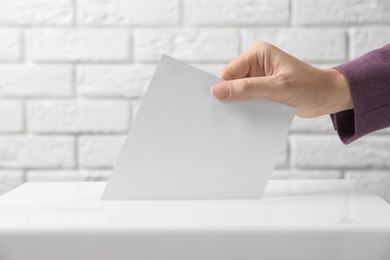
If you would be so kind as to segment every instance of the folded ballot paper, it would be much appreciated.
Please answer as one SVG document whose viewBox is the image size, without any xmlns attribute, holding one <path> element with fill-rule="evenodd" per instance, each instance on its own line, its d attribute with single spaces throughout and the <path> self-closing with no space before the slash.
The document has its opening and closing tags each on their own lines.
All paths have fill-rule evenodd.
<svg viewBox="0 0 390 260">
<path fill-rule="evenodd" d="M 210 92 L 211 86 L 224 80 L 167 56 L 163 55 L 155 72 L 124 145 L 102 197 L 103 200 L 175 200 L 198 199 L 258 199 L 262 196 L 290 127 L 295 111 L 288 107 L 268 99 L 257 99 L 229 102 L 218 100 Z"/>
</svg>

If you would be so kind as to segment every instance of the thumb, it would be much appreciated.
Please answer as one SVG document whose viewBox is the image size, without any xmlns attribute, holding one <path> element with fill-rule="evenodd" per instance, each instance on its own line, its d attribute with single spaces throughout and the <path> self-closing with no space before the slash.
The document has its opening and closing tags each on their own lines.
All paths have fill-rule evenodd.
<svg viewBox="0 0 390 260">
<path fill-rule="evenodd" d="M 245 78 L 228 81 L 222 82 L 215 85 L 210 89 L 211 93 L 217 98 L 223 100 L 243 100 L 253 98 L 273 98 L 275 90 L 270 81 L 270 77 L 252 77 L 250 78 Z"/>
</svg>

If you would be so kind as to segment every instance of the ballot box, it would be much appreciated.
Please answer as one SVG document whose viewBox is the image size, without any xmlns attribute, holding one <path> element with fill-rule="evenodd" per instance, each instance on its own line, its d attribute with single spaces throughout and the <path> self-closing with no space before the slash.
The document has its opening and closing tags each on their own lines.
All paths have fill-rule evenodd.
<svg viewBox="0 0 390 260">
<path fill-rule="evenodd" d="M 105 182 L 27 183 L 0 197 L 0 260 L 54 260 L 99 259 L 122 260 L 260 260 L 390 260 L 390 205 L 379 197 L 370 193 L 361 186 L 352 181 L 340 180 L 294 180 L 289 181 L 270 181 L 262 200 L 176 200 L 100 201 L 105 186 Z"/>
</svg>

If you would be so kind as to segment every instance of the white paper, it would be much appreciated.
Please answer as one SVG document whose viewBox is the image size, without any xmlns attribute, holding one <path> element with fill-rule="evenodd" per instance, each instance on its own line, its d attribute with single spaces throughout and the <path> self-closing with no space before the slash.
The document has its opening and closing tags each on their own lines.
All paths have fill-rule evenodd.
<svg viewBox="0 0 390 260">
<path fill-rule="evenodd" d="M 290 127 L 295 111 L 288 107 L 267 99 L 255 99 L 233 102 L 220 101 L 212 96 L 210 92 L 211 86 L 224 80 L 164 55 L 163 55 L 156 70 L 137 115 L 131 127 L 126 141 L 103 194 L 102 200 L 148 200 L 171 199 L 256 199 L 261 198 L 266 186 Z"/>
</svg>

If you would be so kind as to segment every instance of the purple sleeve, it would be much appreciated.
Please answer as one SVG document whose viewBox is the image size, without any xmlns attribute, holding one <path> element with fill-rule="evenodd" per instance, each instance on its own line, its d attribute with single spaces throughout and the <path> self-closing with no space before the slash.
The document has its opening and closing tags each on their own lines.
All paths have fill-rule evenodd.
<svg viewBox="0 0 390 260">
<path fill-rule="evenodd" d="M 342 73 L 345 77 L 350 87 L 354 108 L 350 110 L 342 111 L 331 115 L 332 121 L 343 143 L 348 144 L 367 134 L 390 126 L 390 43 L 382 48 L 372 51 L 357 59 L 334 68 Z"/>
</svg>

